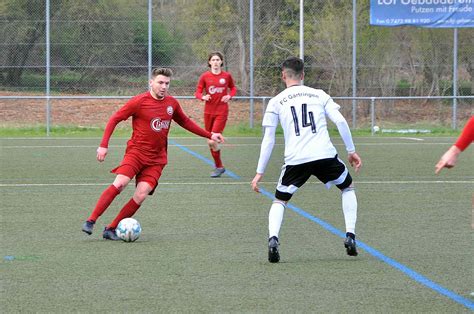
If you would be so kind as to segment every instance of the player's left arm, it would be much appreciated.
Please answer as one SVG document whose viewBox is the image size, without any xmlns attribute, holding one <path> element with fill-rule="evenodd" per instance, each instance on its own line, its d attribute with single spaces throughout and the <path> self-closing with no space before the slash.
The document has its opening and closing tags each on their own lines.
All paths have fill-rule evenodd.
<svg viewBox="0 0 474 314">
<path fill-rule="evenodd" d="M 204 129 L 199 126 L 185 114 L 180 105 L 175 108 L 173 115 L 173 120 L 177 122 L 180 126 L 189 131 L 199 136 L 214 140 L 220 143 L 224 143 L 225 141 L 224 137 L 219 133 L 212 133 Z"/>
<path fill-rule="evenodd" d="M 237 89 L 234 83 L 232 76 L 229 73 L 228 83 L 228 87 L 229 93 L 221 98 L 222 101 L 226 103 L 232 99 L 236 94 L 237 93 Z"/>
<path fill-rule="evenodd" d="M 139 102 L 137 101 L 138 97 L 135 97 L 130 100 L 122 107 L 110 117 L 105 128 L 101 142 L 97 150 L 96 158 L 100 162 L 104 161 L 108 152 L 108 147 L 111 136 L 114 131 L 117 124 L 128 119 L 135 112 L 139 105 Z"/>
<path fill-rule="evenodd" d="M 355 171 L 358 172 L 362 165 L 362 161 L 359 155 L 356 153 L 350 129 L 346 120 L 336 107 L 332 108 L 327 108 L 326 114 L 332 122 L 336 124 L 339 133 L 345 145 L 348 156 L 348 160 L 352 167 L 354 167 Z"/>
</svg>

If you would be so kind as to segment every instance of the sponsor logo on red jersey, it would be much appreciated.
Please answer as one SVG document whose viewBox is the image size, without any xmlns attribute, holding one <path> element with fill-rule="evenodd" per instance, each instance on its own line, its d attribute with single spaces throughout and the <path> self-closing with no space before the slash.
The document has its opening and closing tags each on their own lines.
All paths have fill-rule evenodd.
<svg viewBox="0 0 474 314">
<path fill-rule="evenodd" d="M 169 129 L 169 128 L 171 121 L 172 120 L 161 120 L 161 118 L 155 118 L 151 120 L 150 125 L 153 130 L 157 132 L 159 132 L 163 129 Z"/>
<path fill-rule="evenodd" d="M 222 93 L 224 92 L 225 88 L 226 87 L 222 87 L 210 86 L 209 89 L 209 94 Z"/>
</svg>

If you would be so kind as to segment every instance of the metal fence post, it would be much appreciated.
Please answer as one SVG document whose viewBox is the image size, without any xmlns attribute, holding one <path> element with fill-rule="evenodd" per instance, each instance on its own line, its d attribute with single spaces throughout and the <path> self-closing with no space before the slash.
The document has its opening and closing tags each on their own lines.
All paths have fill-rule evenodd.
<svg viewBox="0 0 474 314">
<path fill-rule="evenodd" d="M 46 27 L 45 34 L 46 32 L 46 52 L 45 50 L 46 58 L 46 114 L 46 135 L 50 137 L 50 117 L 51 113 L 50 106 L 50 0 L 46 0 L 46 9 L 45 13 Z"/>
<path fill-rule="evenodd" d="M 357 116 L 356 118 L 357 112 L 357 101 L 355 98 L 357 95 L 357 70 L 356 57 L 357 49 L 356 51 L 357 41 L 357 27 L 356 4 L 356 0 L 353 0 L 353 17 L 352 50 L 352 96 L 354 97 L 352 100 L 352 128 L 356 128 L 357 123 L 356 122 Z"/>
<path fill-rule="evenodd" d="M 452 121 L 452 129 L 456 129 L 457 127 L 457 74 L 457 53 L 458 39 L 458 35 L 457 28 L 454 28 L 453 41 L 453 85 L 452 83 L 453 89 L 453 97 Z"/>
<path fill-rule="evenodd" d="M 375 97 L 371 97 L 371 109 L 370 107 L 371 115 L 371 135 L 374 135 L 375 131 L 374 132 L 375 120 Z"/>
<path fill-rule="evenodd" d="M 250 98 L 251 96 L 250 103 L 250 113 L 249 122 L 250 128 L 253 128 L 254 124 L 253 122 L 254 104 L 254 55 L 253 57 L 254 51 L 254 14 L 253 12 L 254 8 L 254 4 L 253 0 L 250 0 L 249 15 L 249 53 L 249 68 L 250 66 L 249 73 L 249 82 Z"/>
</svg>

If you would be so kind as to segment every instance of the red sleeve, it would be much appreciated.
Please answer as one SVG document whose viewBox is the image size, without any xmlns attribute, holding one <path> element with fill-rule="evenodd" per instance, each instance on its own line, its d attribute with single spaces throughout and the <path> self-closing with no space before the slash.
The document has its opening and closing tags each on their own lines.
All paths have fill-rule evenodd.
<svg viewBox="0 0 474 314">
<path fill-rule="evenodd" d="M 197 99 L 202 100 L 203 95 L 203 91 L 205 87 L 205 85 L 204 74 L 200 76 L 198 83 L 196 87 L 195 96 Z"/>
<path fill-rule="evenodd" d="M 199 136 L 211 139 L 211 132 L 205 130 L 200 127 L 186 115 L 179 104 L 177 104 L 179 105 L 175 108 L 173 116 L 173 120 L 177 122 L 180 126 L 193 133 Z"/>
<path fill-rule="evenodd" d="M 119 122 L 127 120 L 131 116 L 133 115 L 138 105 L 137 98 L 133 98 L 111 116 L 105 128 L 103 136 L 100 145 L 100 147 L 108 148 L 108 144 L 113 132 L 115 128 Z"/>
<path fill-rule="evenodd" d="M 229 73 L 229 83 L 228 88 L 229 86 L 230 91 L 229 95 L 232 97 L 234 97 L 236 95 L 237 91 L 237 89 L 234 83 L 234 81 L 231 75 Z"/>
<path fill-rule="evenodd" d="M 474 116 L 471 116 L 471 117 L 465 126 L 461 134 L 454 145 L 460 149 L 462 151 L 464 151 L 474 140 Z"/>
</svg>

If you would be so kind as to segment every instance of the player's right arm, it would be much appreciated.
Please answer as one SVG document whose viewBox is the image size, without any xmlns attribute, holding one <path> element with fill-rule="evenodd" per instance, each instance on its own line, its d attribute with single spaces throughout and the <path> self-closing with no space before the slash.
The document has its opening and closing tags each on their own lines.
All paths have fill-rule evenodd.
<svg viewBox="0 0 474 314">
<path fill-rule="evenodd" d="M 196 87 L 195 95 L 195 99 L 196 98 L 203 101 L 207 101 L 210 99 L 210 95 L 209 94 L 205 95 L 203 95 L 203 91 L 205 90 L 205 83 L 204 74 L 199 78 L 198 83 Z"/>
<path fill-rule="evenodd" d="M 264 136 L 262 141 L 259 160 L 258 162 L 256 174 L 254 178 L 251 183 L 252 189 L 259 194 L 260 190 L 257 184 L 262 180 L 267 165 L 272 153 L 275 142 L 275 138 L 276 128 L 275 126 L 266 126 L 265 129 Z"/>
<path fill-rule="evenodd" d="M 262 125 L 264 128 L 264 135 L 262 141 L 259 159 L 255 176 L 251 183 L 251 187 L 255 192 L 259 193 L 260 191 L 258 184 L 263 177 L 266 167 L 271 156 L 275 141 L 275 137 L 276 129 L 278 125 L 279 121 L 278 109 L 275 104 L 274 101 L 270 100 L 263 118 Z"/>
<path fill-rule="evenodd" d="M 103 136 L 100 144 L 97 150 L 97 160 L 100 162 L 104 161 L 107 154 L 108 150 L 109 141 L 113 133 L 115 128 L 119 122 L 126 120 L 133 115 L 139 105 L 137 101 L 137 97 L 135 97 L 130 100 L 122 107 L 110 117 L 105 128 Z"/>
</svg>

